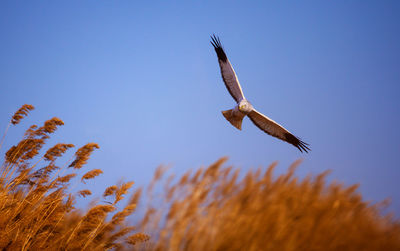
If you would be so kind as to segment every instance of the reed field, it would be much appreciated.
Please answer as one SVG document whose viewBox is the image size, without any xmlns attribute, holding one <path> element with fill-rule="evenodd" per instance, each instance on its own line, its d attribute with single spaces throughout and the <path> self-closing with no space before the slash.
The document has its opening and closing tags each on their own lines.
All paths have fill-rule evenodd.
<svg viewBox="0 0 400 251">
<path fill-rule="evenodd" d="M 120 249 L 148 239 L 147 235 L 135 231 L 134 227 L 126 224 L 126 217 L 133 213 L 140 196 L 140 189 L 126 197 L 134 182 L 129 182 L 105 188 L 103 197 L 113 197 L 113 202 L 109 204 L 95 204 L 85 212 L 75 209 L 74 205 L 76 196 L 85 197 L 91 195 L 91 191 L 86 189 L 81 190 L 76 194 L 71 194 L 67 189 L 73 184 L 94 178 L 103 172 L 99 169 L 90 170 L 80 177 L 76 177 L 76 171 L 84 166 L 93 151 L 100 147 L 94 143 L 88 143 L 77 150 L 72 161 L 61 166 L 57 165 L 56 160 L 75 145 L 60 143 L 47 149 L 39 160 L 36 160 L 51 134 L 59 127 L 63 125 L 63 121 L 57 118 L 52 118 L 44 123 L 41 127 L 34 125 L 28 128 L 22 140 L 6 152 L 4 162 L 1 167 L 0 188 L 0 250 L 95 250 Z M 34 107 L 30 105 L 24 105 L 14 114 L 9 125 L 17 125 Z M 125 207 L 118 212 L 116 206 L 124 199 L 128 201 Z M 107 219 L 110 214 L 113 214 L 111 218 Z"/>
<path fill-rule="evenodd" d="M 46 142 L 63 122 L 57 118 L 50 119 L 41 126 L 31 125 L 17 144 L 6 150 L 1 149 L 7 131 L 18 124 L 34 107 L 30 105 L 24 105 L 12 117 L 0 144 L 0 149 L 5 153 L 0 175 L 0 250 L 211 250 L 400 250 L 400 222 L 392 215 L 383 213 L 387 202 L 374 204 L 364 201 L 356 186 L 346 186 L 338 182 L 326 182 L 326 172 L 299 179 L 294 172 L 300 162 L 293 163 L 284 174 L 274 175 L 275 163 L 264 169 L 241 171 L 237 168 L 224 164 L 227 158 L 222 158 L 206 168 L 191 169 L 182 175 L 175 176 L 162 166 L 157 169 L 150 184 L 145 188 L 133 189 L 133 181 L 104 187 L 103 197 L 109 202 L 92 203 L 87 210 L 75 208 L 77 196 L 90 199 L 92 192 L 83 188 L 73 194 L 70 187 L 79 187 L 87 180 L 95 178 L 104 172 L 100 169 L 88 170 L 79 175 L 93 151 L 100 147 L 94 143 L 89 143 L 77 149 L 68 163 L 57 161 L 75 146 L 64 142 L 49 147 Z M 145 211 L 139 215 L 135 210 L 139 207 Z"/>
</svg>

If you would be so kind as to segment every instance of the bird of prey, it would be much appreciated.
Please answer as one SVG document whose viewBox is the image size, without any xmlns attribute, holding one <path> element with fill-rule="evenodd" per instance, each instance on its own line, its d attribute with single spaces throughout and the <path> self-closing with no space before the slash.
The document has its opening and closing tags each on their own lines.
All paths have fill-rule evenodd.
<svg viewBox="0 0 400 251">
<path fill-rule="evenodd" d="M 244 97 L 239 81 L 232 66 L 229 61 L 221 45 L 219 38 L 213 35 L 210 41 L 214 48 L 217 54 L 223 80 L 229 92 L 237 104 L 233 109 L 222 111 L 223 116 L 235 127 L 241 131 L 242 119 L 247 115 L 254 124 L 260 129 L 270 135 L 292 144 L 302 152 L 307 152 L 310 150 L 307 143 L 302 141 L 276 122 L 254 109 L 250 102 Z"/>
</svg>

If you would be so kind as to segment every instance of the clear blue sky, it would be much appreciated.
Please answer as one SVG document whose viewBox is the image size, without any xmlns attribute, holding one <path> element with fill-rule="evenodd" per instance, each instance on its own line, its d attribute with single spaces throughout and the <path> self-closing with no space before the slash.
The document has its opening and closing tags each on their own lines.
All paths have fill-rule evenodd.
<svg viewBox="0 0 400 251">
<path fill-rule="evenodd" d="M 57 116 L 64 120 L 65 126 L 56 133 L 52 142 L 67 142 L 80 146 L 88 142 L 98 142 L 102 148 L 95 152 L 86 169 L 100 168 L 106 173 L 87 186 L 100 193 L 108 185 L 112 185 L 122 177 L 146 185 L 159 164 L 171 165 L 173 172 L 178 173 L 210 163 L 223 156 L 231 157 L 228 163 L 245 169 L 268 165 L 274 160 L 279 160 L 278 173 L 284 172 L 290 163 L 299 158 L 305 158 L 298 171 L 299 175 L 321 172 L 330 168 L 333 172 L 329 177 L 348 184 L 359 183 L 365 199 L 376 201 L 391 197 L 393 201 L 392 208 L 400 215 L 400 190 L 398 184 L 400 177 L 400 5 L 398 1 L 245 1 L 160 1 L 139 3 L 133 1 L 0 1 L 0 126 L 5 129 L 11 114 L 24 103 L 33 104 L 37 109 L 19 126 L 10 130 L 4 147 L 15 144 L 29 125 Z M 246 119 L 242 131 L 238 131 L 223 118 L 220 111 L 232 108 L 235 104 L 222 82 L 216 57 L 208 38 L 213 33 L 219 35 L 227 54 L 237 73 L 245 95 L 256 108 L 281 124 L 312 146 L 311 154 L 302 154 L 293 146 L 266 135 Z"/>
</svg>

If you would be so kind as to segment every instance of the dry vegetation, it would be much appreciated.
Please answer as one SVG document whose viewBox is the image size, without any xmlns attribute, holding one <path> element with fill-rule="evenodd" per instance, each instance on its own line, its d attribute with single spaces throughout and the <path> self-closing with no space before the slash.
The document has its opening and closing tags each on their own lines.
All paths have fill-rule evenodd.
<svg viewBox="0 0 400 251">
<path fill-rule="evenodd" d="M 116 204 L 121 201 L 133 184 L 132 182 L 106 188 L 103 197 L 114 196 L 114 203 L 94 205 L 85 212 L 74 210 L 74 196 L 68 192 L 71 181 L 82 183 L 103 173 L 100 169 L 93 169 L 80 177 L 75 177 L 74 172 L 86 163 L 92 151 L 99 147 L 92 142 L 77 150 L 74 160 L 63 167 L 56 166 L 55 161 L 74 145 L 59 144 L 47 150 L 43 157 L 33 164 L 29 162 L 38 155 L 46 140 L 63 122 L 55 118 L 46 122 L 43 127 L 30 126 L 20 143 L 7 151 L 1 173 L 0 186 L 0 248 L 6 250 L 35 250 L 40 248 L 48 250 L 98 250 L 127 248 L 137 250 L 360 250 L 400 250 L 400 224 L 390 216 L 382 213 L 383 203 L 372 205 L 362 200 L 356 185 L 347 187 L 337 183 L 326 184 L 325 180 L 326 172 L 314 177 L 309 176 L 300 180 L 294 174 L 298 162 L 294 163 L 285 174 L 273 178 L 274 164 L 265 170 L 259 169 L 240 174 L 238 169 L 224 166 L 225 158 L 221 159 L 207 168 L 190 171 L 177 179 L 172 176 L 164 177 L 165 168 L 158 168 L 153 180 L 146 191 L 147 211 L 134 228 L 126 224 L 126 218 L 133 213 L 141 195 L 140 189 L 131 195 L 126 206 L 116 213 Z M 24 105 L 10 122 L 15 125 L 34 107 Z M 83 189 L 76 195 L 85 197 L 91 195 L 91 190 Z"/>
<path fill-rule="evenodd" d="M 114 196 L 114 202 L 109 204 L 100 204 L 94 205 L 85 212 L 74 209 L 75 195 L 68 192 L 68 188 L 76 182 L 82 182 L 94 178 L 103 172 L 99 169 L 89 171 L 77 180 L 76 171 L 84 166 L 93 151 L 100 146 L 94 143 L 89 143 L 78 149 L 71 164 L 62 166 L 56 165 L 56 160 L 60 157 L 70 148 L 75 146 L 71 144 L 57 144 L 46 151 L 43 157 L 39 157 L 39 153 L 52 133 L 64 123 L 59 119 L 54 118 L 45 122 L 42 128 L 34 125 L 27 130 L 23 138 L 17 145 L 10 148 L 5 155 L 5 160 L 1 167 L 0 178 L 0 250 L 91 250 L 118 249 L 147 239 L 147 235 L 132 232 L 134 228 L 126 224 L 126 217 L 133 213 L 140 195 L 139 189 L 129 198 L 126 206 L 118 212 L 116 206 L 124 197 L 133 184 L 132 182 L 125 183 L 107 188 L 104 197 Z M 17 125 L 34 107 L 30 105 L 24 105 L 14 114 L 9 125 Z M 91 190 L 83 189 L 76 195 L 84 197 L 91 195 Z M 108 220 L 107 216 L 113 214 Z"/>
<path fill-rule="evenodd" d="M 357 185 L 346 187 L 336 183 L 326 184 L 325 180 L 326 172 L 313 178 L 309 176 L 302 180 L 295 177 L 294 172 L 299 162 L 294 163 L 285 174 L 273 179 L 274 163 L 265 170 L 248 171 L 243 178 L 239 178 L 239 170 L 231 167 L 223 167 L 224 158 L 205 169 L 199 169 L 193 173 L 189 171 L 175 183 L 171 184 L 172 176 L 166 179 L 162 196 L 153 191 L 153 185 L 159 181 L 164 169 L 158 169 L 147 196 L 164 199 L 156 205 L 149 206 L 146 215 L 141 224 L 142 229 L 153 236 L 154 242 L 147 243 L 146 247 L 155 250 L 322 250 L 400 250 L 400 224 L 389 215 L 383 216 L 381 212 L 385 203 L 370 205 L 362 200 L 361 195 L 356 191 Z"/>
</svg>

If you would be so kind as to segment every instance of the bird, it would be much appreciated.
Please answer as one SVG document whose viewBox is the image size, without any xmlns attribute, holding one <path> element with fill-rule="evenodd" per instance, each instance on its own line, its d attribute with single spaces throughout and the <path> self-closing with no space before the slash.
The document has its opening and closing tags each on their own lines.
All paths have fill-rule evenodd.
<svg viewBox="0 0 400 251">
<path fill-rule="evenodd" d="M 213 34 L 210 42 L 214 48 L 217 55 L 223 81 L 227 89 L 237 104 L 233 109 L 222 111 L 223 116 L 235 127 L 240 130 L 242 129 L 242 122 L 244 117 L 248 116 L 251 121 L 260 129 L 266 133 L 281 140 L 288 142 L 300 150 L 300 152 L 306 152 L 310 151 L 309 145 L 301 140 L 279 124 L 265 115 L 256 110 L 252 105 L 245 97 L 238 79 L 234 70 L 221 44 L 219 37 Z"/>
</svg>

